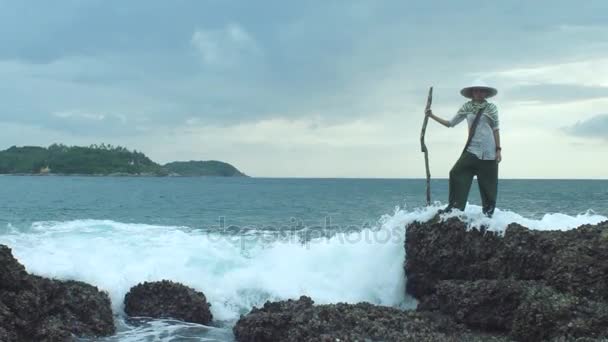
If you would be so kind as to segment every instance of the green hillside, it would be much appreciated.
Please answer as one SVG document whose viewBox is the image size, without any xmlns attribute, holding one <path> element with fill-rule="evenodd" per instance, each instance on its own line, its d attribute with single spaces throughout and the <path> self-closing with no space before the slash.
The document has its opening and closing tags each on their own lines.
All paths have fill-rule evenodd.
<svg viewBox="0 0 608 342">
<path fill-rule="evenodd" d="M 163 166 L 153 161 L 144 154 L 135 150 L 131 151 L 123 147 L 101 144 L 87 147 L 73 146 L 68 146 L 61 144 L 53 144 L 47 148 L 35 146 L 12 147 L 0 152 L 0 174 L 51 174 L 68 175 L 72 174 L 91 175 L 140 175 L 163 176 L 169 175 L 186 176 L 243 176 L 245 175 L 229 164 L 217 161 L 172 162 Z"/>
<path fill-rule="evenodd" d="M 164 168 L 171 173 L 176 173 L 183 176 L 212 176 L 235 177 L 247 176 L 230 164 L 218 161 L 188 161 L 186 162 L 172 162 L 164 165 Z"/>
</svg>

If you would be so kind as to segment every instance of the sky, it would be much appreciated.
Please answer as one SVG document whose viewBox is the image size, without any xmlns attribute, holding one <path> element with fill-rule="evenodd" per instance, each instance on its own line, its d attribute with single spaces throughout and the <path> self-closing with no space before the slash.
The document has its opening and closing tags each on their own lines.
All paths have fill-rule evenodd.
<svg viewBox="0 0 608 342">
<path fill-rule="evenodd" d="M 255 177 L 326 177 L 425 178 L 425 167 L 419 139 L 428 88 L 434 86 L 433 113 L 449 120 L 466 100 L 458 93 L 478 78 L 499 89 L 492 101 L 499 109 L 503 160 L 500 165 L 500 178 L 608 178 L 608 1 L 503 1 L 305 0 L 301 1 L 195 0 L 154 1 L 146 0 L 110 0 L 0 1 L 0 149 L 24 145 L 47 146 L 56 142 L 70 145 L 113 144 L 141 151 L 159 163 L 181 160 L 222 160 Z M 464 123 L 451 129 L 429 121 L 426 136 L 432 178 L 446 178 L 466 140 L 467 129 Z"/>
</svg>

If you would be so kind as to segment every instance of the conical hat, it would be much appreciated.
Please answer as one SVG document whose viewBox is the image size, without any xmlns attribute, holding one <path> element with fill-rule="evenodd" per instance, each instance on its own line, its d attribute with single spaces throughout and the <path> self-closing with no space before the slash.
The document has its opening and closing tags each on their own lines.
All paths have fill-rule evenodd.
<svg viewBox="0 0 608 342">
<path fill-rule="evenodd" d="M 477 80 L 472 83 L 474 84 L 464 88 L 460 91 L 461 95 L 462 95 L 467 98 L 472 98 L 472 90 L 476 88 L 480 89 L 484 89 L 487 93 L 486 99 L 495 96 L 497 93 L 497 89 L 489 86 L 484 82 L 481 80 Z"/>
</svg>

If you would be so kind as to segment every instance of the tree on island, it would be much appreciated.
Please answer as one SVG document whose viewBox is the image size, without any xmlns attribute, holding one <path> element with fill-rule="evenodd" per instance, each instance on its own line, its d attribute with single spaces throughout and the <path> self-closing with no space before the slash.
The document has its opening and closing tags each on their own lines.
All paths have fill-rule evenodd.
<svg viewBox="0 0 608 342">
<path fill-rule="evenodd" d="M 135 150 L 131 151 L 124 147 L 103 143 L 99 145 L 93 144 L 87 147 L 75 146 L 70 146 L 54 143 L 47 148 L 35 146 L 12 147 L 0 152 L 0 174 L 65 174 L 106 175 L 116 174 L 165 176 L 170 174 L 175 175 L 200 176 L 245 176 L 230 164 L 216 161 L 194 162 L 176 162 L 167 164 L 163 166 L 153 161 L 143 153 Z"/>
</svg>

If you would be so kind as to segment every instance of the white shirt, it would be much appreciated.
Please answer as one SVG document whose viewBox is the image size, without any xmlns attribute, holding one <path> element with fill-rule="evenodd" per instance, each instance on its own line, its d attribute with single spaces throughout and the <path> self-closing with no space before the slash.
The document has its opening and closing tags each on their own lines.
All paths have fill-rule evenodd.
<svg viewBox="0 0 608 342">
<path fill-rule="evenodd" d="M 483 108 L 483 112 L 480 119 L 474 135 L 467 149 L 467 151 L 475 155 L 482 160 L 496 160 L 496 144 L 493 132 L 499 130 L 498 110 L 495 105 L 486 101 L 480 102 L 469 101 L 465 103 L 454 117 L 449 123 L 449 127 L 454 127 L 466 118 L 470 130 L 479 109 Z"/>
</svg>

